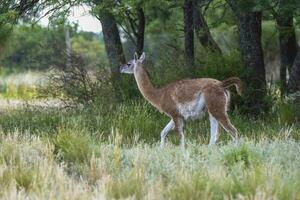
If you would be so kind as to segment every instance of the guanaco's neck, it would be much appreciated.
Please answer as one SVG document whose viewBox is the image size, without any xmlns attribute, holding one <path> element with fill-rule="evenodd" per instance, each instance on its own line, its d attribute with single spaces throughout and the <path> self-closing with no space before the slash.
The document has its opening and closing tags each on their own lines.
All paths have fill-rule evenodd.
<svg viewBox="0 0 300 200">
<path fill-rule="evenodd" d="M 149 101 L 153 106 L 158 107 L 159 107 L 160 90 L 154 87 L 150 80 L 148 75 L 146 71 L 143 67 L 143 66 L 140 65 L 136 67 L 134 71 L 134 75 L 139 89 L 145 99 Z"/>
</svg>

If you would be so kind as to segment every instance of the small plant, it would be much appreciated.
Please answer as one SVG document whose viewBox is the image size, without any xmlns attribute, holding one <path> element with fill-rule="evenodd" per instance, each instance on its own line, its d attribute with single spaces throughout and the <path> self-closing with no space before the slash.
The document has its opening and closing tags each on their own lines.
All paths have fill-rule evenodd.
<svg viewBox="0 0 300 200">
<path fill-rule="evenodd" d="M 34 175 L 35 172 L 34 171 L 23 166 L 19 166 L 15 172 L 15 179 L 17 187 L 20 191 L 20 189 L 25 189 L 25 191 L 27 191 L 31 189 L 32 187 Z"/>
<path fill-rule="evenodd" d="M 144 177 L 143 170 L 132 170 L 131 174 L 129 174 L 127 178 L 121 179 L 115 179 L 111 178 L 106 185 L 105 190 L 106 188 L 106 194 L 109 199 L 120 199 L 133 198 L 139 200 L 139 199 L 143 199 L 144 187 Z"/>
<path fill-rule="evenodd" d="M 229 168 L 234 166 L 235 164 L 239 163 L 246 168 L 248 168 L 259 163 L 259 159 L 260 157 L 257 153 L 250 149 L 249 148 L 246 144 L 243 144 L 242 146 L 235 148 L 229 150 L 225 152 L 224 157 L 224 164 L 229 167 Z"/>
<path fill-rule="evenodd" d="M 0 198 L 1 196 L 4 192 L 6 190 L 10 187 L 13 181 L 13 170 L 7 167 L 7 168 L 1 170 L 0 173 Z"/>
<path fill-rule="evenodd" d="M 199 172 L 200 173 L 197 173 L 192 175 L 188 175 L 180 177 L 176 181 L 176 182 L 168 192 L 166 195 L 167 200 L 168 199 L 175 199 L 173 200 L 182 199 L 191 200 L 206 199 L 210 199 L 213 195 L 217 196 L 217 193 L 213 194 L 212 191 L 212 185 L 210 185 L 210 181 L 208 176 Z"/>
<path fill-rule="evenodd" d="M 92 155 L 92 149 L 90 145 L 91 141 L 88 135 L 86 135 L 79 133 L 73 133 L 69 131 L 61 129 L 58 133 L 55 139 L 54 138 L 55 151 L 58 155 L 58 158 L 62 161 L 64 161 L 70 164 L 81 163 L 87 163 L 90 159 Z"/>
</svg>

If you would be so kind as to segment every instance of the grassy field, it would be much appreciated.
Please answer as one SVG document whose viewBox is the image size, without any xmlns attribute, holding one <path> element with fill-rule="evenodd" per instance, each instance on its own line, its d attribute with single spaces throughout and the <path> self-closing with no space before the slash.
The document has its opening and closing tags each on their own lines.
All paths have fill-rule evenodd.
<svg viewBox="0 0 300 200">
<path fill-rule="evenodd" d="M 44 109 L 32 105 L 3 110 L 0 119 L 1 128 L 0 137 L 0 199 L 158 199 L 300 199 L 300 145 L 299 140 L 300 130 L 298 125 L 286 126 L 280 124 L 275 120 L 251 120 L 232 114 L 233 121 L 241 132 L 242 142 L 239 146 L 232 144 L 229 137 L 223 131 L 217 146 L 208 148 L 209 130 L 208 120 L 201 120 L 188 123 L 186 149 L 179 148 L 177 135 L 172 132 L 165 148 L 159 148 L 159 131 L 168 120 L 145 103 L 132 102 L 126 105 L 121 105 L 114 108 L 107 108 L 96 107 L 72 110 L 62 110 L 55 107 Z M 111 109 L 115 112 L 107 112 Z"/>
<path fill-rule="evenodd" d="M 231 143 L 230 137 L 222 130 L 217 146 L 211 147 L 207 146 L 209 138 L 209 123 L 206 115 L 205 119 L 188 122 L 186 130 L 186 149 L 178 147 L 178 138 L 174 131 L 170 133 L 166 147 L 159 147 L 159 133 L 169 119 L 158 112 L 144 101 L 127 102 L 126 104 L 108 106 L 103 103 L 75 109 L 62 109 L 59 101 L 38 99 L 16 91 L 5 91 L 0 103 L 0 199 L 156 199 L 258 199 L 300 199 L 300 124 L 293 124 L 285 125 L 276 111 L 263 119 L 256 120 L 247 118 L 233 111 L 230 115 L 233 123 L 239 130 L 242 141 L 238 146 Z"/>
</svg>

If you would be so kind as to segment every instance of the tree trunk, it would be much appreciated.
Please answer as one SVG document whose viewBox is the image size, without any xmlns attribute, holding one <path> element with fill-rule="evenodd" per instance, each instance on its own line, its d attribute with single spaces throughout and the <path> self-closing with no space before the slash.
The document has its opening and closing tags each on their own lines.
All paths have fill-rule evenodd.
<svg viewBox="0 0 300 200">
<path fill-rule="evenodd" d="M 185 47 L 185 59 L 187 67 L 189 67 L 189 72 L 192 67 L 193 67 L 194 63 L 194 38 L 193 19 L 193 0 L 184 0 L 183 13 L 184 11 L 184 29 Z"/>
<path fill-rule="evenodd" d="M 138 8 L 137 12 L 138 16 L 138 23 L 136 39 L 136 51 L 139 56 L 142 54 L 144 47 L 144 39 L 145 23 L 145 17 L 144 12 L 142 8 Z"/>
<path fill-rule="evenodd" d="M 65 35 L 66 49 L 66 64 L 64 68 L 64 70 L 65 72 L 69 70 L 70 70 L 72 64 L 71 57 L 72 52 L 71 49 L 70 31 L 68 25 L 65 25 L 64 30 Z"/>
<path fill-rule="evenodd" d="M 249 95 L 247 100 L 248 102 L 248 106 L 250 113 L 256 115 L 266 110 L 266 106 L 264 102 L 264 98 L 266 94 L 266 88 L 265 69 L 263 53 L 261 41 L 261 34 L 262 30 L 261 28 L 262 12 L 247 12 L 245 13 L 241 13 L 239 19 L 239 25 L 240 43 L 241 51 L 246 69 L 250 76 L 247 81 L 247 87 L 251 87 L 252 91 Z"/>
<path fill-rule="evenodd" d="M 211 34 L 208 26 L 202 12 L 201 8 L 198 4 L 198 0 L 193 0 L 193 15 L 194 27 L 196 35 L 198 39 L 202 46 L 216 53 L 222 54 L 220 47 L 217 44 L 213 38 Z"/>
<path fill-rule="evenodd" d="M 254 80 L 255 78 L 255 86 L 257 83 L 258 80 L 260 85 L 265 85 L 266 81 L 265 80 L 265 69 L 264 65 L 263 52 L 261 42 L 261 26 L 262 12 L 251 12 L 249 13 L 245 13 L 240 15 L 239 22 L 240 44 L 241 49 L 246 68 L 249 72 L 253 72 L 255 75 Z"/>
<path fill-rule="evenodd" d="M 281 89 L 283 93 L 284 91 L 285 93 L 287 80 L 286 79 L 287 74 L 286 73 L 287 69 L 290 71 L 297 53 L 297 44 L 294 25 L 293 22 L 293 15 L 292 11 L 288 12 L 286 12 L 284 7 L 285 5 L 280 0 L 279 4 L 279 8 L 278 13 L 276 17 L 277 27 L 278 25 L 279 37 L 280 50 L 281 62 L 280 71 Z"/>
<path fill-rule="evenodd" d="M 295 58 L 294 63 L 292 67 L 290 72 L 290 76 L 288 81 L 287 88 L 289 93 L 292 93 L 300 90 L 300 48 L 298 48 L 297 54 Z"/>
<path fill-rule="evenodd" d="M 120 65 L 125 63 L 126 62 L 119 33 L 119 30 L 118 30 L 116 21 L 113 15 L 107 12 L 105 12 L 98 16 L 101 23 L 106 52 L 107 54 L 110 67 L 112 75 L 112 82 L 116 93 L 119 94 L 120 90 L 121 90 L 120 83 L 120 78 L 119 67 Z"/>
<path fill-rule="evenodd" d="M 246 70 L 247 74 L 246 81 L 247 85 L 246 86 L 247 91 L 245 95 L 245 99 L 247 107 L 248 112 L 256 116 L 267 110 L 267 105 L 264 99 L 266 92 L 266 88 L 265 69 L 263 53 L 261 41 L 262 27 L 261 29 L 262 16 L 262 12 L 256 12 L 252 11 L 252 8 L 244 8 L 240 1 L 232 0 L 227 0 L 227 1 L 234 13 L 238 19 L 238 23 L 240 46 L 243 60 Z"/>
</svg>

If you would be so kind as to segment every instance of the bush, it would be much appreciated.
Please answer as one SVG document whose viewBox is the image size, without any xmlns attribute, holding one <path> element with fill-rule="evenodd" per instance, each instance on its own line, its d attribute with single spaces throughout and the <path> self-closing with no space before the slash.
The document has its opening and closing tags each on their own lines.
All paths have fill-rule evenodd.
<svg viewBox="0 0 300 200">
<path fill-rule="evenodd" d="M 98 102 L 109 102 L 114 103 L 114 98 L 113 91 L 108 71 L 104 70 L 100 70 L 97 72 L 88 72 L 84 67 L 86 62 L 78 55 L 72 55 L 72 65 L 63 71 L 53 68 L 50 72 L 50 74 L 47 78 L 48 86 L 40 88 L 40 96 L 45 97 L 57 98 L 64 102 L 66 106 L 72 106 L 85 105 Z"/>
</svg>

